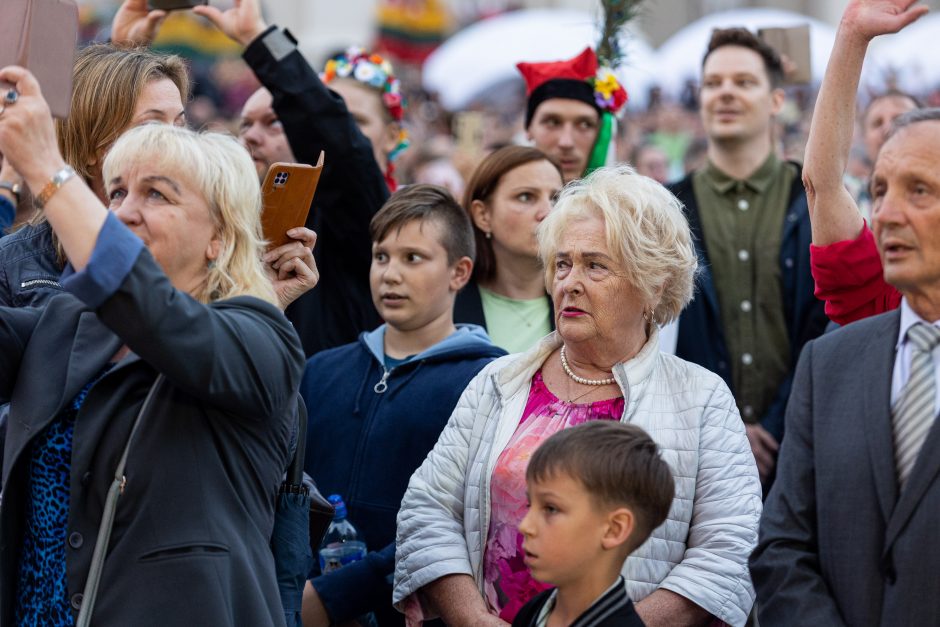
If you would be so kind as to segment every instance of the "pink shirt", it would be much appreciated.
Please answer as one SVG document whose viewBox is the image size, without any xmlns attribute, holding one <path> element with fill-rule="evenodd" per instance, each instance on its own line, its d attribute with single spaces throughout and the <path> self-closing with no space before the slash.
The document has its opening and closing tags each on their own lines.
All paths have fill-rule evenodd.
<svg viewBox="0 0 940 627">
<path fill-rule="evenodd" d="M 558 431 L 592 420 L 620 420 L 624 411 L 623 397 L 583 404 L 570 403 L 559 399 L 549 391 L 539 370 L 534 376 L 528 400 L 518 427 L 497 461 L 491 483 L 491 516 L 484 558 L 484 594 L 490 606 L 504 620 L 511 622 L 522 606 L 539 592 L 550 587 L 532 579 L 523 561 L 522 536 L 518 531 L 518 526 L 527 512 L 525 473 L 528 461 L 541 442 Z"/>
</svg>

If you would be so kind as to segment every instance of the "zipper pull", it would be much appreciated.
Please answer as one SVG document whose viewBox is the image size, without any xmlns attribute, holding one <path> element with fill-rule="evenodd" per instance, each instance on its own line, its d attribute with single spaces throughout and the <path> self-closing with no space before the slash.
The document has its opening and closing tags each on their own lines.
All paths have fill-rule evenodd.
<svg viewBox="0 0 940 627">
<path fill-rule="evenodd" d="M 384 373 L 380 381 L 373 388 L 375 393 L 380 394 L 384 393 L 388 389 L 387 380 L 391 373 L 392 370 L 384 369 Z"/>
</svg>

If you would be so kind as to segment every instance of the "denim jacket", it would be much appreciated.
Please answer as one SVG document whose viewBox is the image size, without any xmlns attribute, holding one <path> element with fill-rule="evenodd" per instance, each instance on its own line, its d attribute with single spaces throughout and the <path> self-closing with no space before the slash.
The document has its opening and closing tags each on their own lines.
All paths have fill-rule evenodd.
<svg viewBox="0 0 940 627">
<path fill-rule="evenodd" d="M 0 239 L 0 306 L 17 307 L 45 305 L 49 298 L 62 291 L 60 276 L 62 270 L 53 241 L 51 227 L 47 222 L 36 225 L 28 225 Z"/>
</svg>

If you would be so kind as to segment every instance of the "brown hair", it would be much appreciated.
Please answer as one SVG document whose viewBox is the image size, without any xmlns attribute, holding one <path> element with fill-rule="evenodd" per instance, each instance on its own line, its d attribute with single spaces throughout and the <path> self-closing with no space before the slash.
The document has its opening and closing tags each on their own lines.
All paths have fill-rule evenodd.
<svg viewBox="0 0 940 627">
<path fill-rule="evenodd" d="M 547 154 L 533 147 L 519 146 L 506 146 L 495 151 L 485 158 L 476 168 L 470 178 L 465 190 L 463 207 L 472 220 L 471 205 L 476 199 L 486 204 L 495 192 L 504 176 L 516 168 L 526 164 L 544 160 L 552 164 L 559 171 L 559 176 L 563 178 L 560 168 Z M 491 240 L 487 239 L 485 233 L 472 222 L 473 233 L 476 242 L 477 256 L 473 276 L 476 281 L 485 281 L 493 279 L 496 273 L 496 262 Z"/>
<path fill-rule="evenodd" d="M 142 90 L 153 80 L 170 79 L 179 90 L 184 103 L 188 100 L 189 82 L 188 72 L 183 58 L 173 55 L 161 55 L 143 48 L 123 48 L 108 44 L 97 44 L 86 47 L 77 54 L 73 68 L 73 92 L 69 116 L 66 120 L 56 120 L 58 145 L 63 157 L 88 183 L 92 179 L 88 161 L 96 159 L 116 141 L 132 122 L 133 113 Z"/>
<path fill-rule="evenodd" d="M 448 264 L 452 265 L 463 257 L 475 259 L 475 248 L 471 223 L 467 215 L 449 192 L 443 187 L 427 184 L 408 185 L 394 192 L 371 220 L 369 229 L 372 242 L 379 243 L 394 229 L 399 229 L 413 221 L 427 222 L 434 221 L 438 223 L 442 237 L 440 243 L 447 252 Z"/>
<path fill-rule="evenodd" d="M 725 29 L 717 29 L 713 30 L 707 49 L 702 61 L 703 68 L 709 56 L 717 49 L 727 46 L 736 46 L 746 48 L 753 51 L 762 58 L 771 88 L 776 89 L 782 85 L 784 77 L 784 71 L 779 54 L 763 40 L 746 28 L 734 27 Z"/>
<path fill-rule="evenodd" d="M 924 107 L 923 103 L 913 95 L 899 89 L 892 88 L 888 90 L 877 94 L 872 97 L 861 112 L 859 118 L 859 122 L 864 124 L 868 114 L 874 104 L 881 100 L 895 98 L 908 100 L 914 105 L 913 109 L 920 109 Z"/>
<path fill-rule="evenodd" d="M 627 506 L 635 515 L 636 525 L 630 540 L 631 550 L 643 543 L 654 529 L 665 521 L 673 499 L 675 487 L 672 473 L 667 463 L 661 459 L 657 445 L 643 429 L 635 425 L 605 420 L 596 420 L 557 432 L 542 443 L 531 457 L 526 472 L 526 480 L 537 482 L 562 473 L 581 483 L 589 494 L 602 504 L 615 507 Z"/>
</svg>

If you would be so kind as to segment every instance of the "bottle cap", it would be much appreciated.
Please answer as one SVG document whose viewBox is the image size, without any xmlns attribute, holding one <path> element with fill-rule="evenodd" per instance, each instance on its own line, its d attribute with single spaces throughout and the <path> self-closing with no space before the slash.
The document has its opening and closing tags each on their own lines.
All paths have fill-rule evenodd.
<svg viewBox="0 0 940 627">
<path fill-rule="evenodd" d="M 337 494 L 334 494 L 329 496 L 327 500 L 333 505 L 335 509 L 334 520 L 344 520 L 347 516 L 347 510 L 344 502 L 341 496 Z"/>
</svg>

